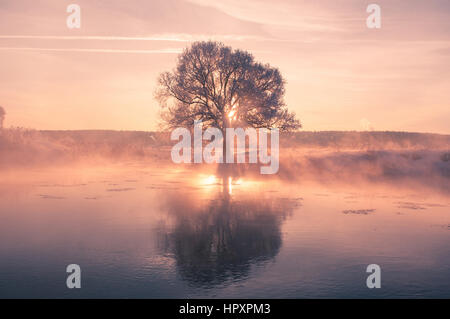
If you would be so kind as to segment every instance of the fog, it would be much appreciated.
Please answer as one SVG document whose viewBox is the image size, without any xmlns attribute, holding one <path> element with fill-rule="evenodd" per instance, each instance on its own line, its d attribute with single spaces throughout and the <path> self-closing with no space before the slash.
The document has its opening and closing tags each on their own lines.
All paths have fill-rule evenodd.
<svg viewBox="0 0 450 319">
<path fill-rule="evenodd" d="M 383 183 L 405 185 L 415 184 L 445 193 L 449 192 L 450 168 L 450 136 L 446 135 L 394 132 L 302 132 L 281 135 L 280 146 L 280 168 L 278 173 L 273 176 L 259 176 L 259 165 L 251 164 L 232 165 L 231 177 L 248 176 L 257 179 L 280 179 L 290 182 L 300 182 L 311 181 L 327 184 Z M 170 157 L 170 151 L 175 142 L 170 140 L 168 133 L 152 132 L 114 131 L 43 131 L 15 128 L 11 128 L 0 131 L 0 170 L 3 176 L 18 169 L 53 167 L 63 166 L 69 169 L 73 166 L 134 162 L 156 167 L 162 165 L 177 167 L 184 164 L 173 164 Z M 183 166 L 195 171 L 215 172 L 218 168 L 212 164 L 191 164 Z"/>
</svg>

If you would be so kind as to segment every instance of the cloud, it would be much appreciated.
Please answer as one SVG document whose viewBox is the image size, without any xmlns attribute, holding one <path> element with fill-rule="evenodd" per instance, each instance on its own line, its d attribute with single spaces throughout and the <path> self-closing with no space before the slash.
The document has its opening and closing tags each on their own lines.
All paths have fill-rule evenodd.
<svg viewBox="0 0 450 319">
<path fill-rule="evenodd" d="M 88 40 L 111 41 L 156 41 L 179 42 L 184 42 L 203 41 L 214 38 L 219 40 L 221 39 L 226 40 L 243 41 L 251 39 L 258 40 L 264 40 L 267 38 L 251 35 L 227 34 L 208 35 L 206 34 L 190 34 L 180 33 L 178 34 L 159 34 L 147 36 L 95 36 L 91 35 L 81 36 L 72 36 L 50 35 L 0 35 L 0 39 L 25 40 Z"/>
<path fill-rule="evenodd" d="M 107 36 L 111 35 L 129 37 L 129 36 L 144 37 L 150 34 L 204 34 L 211 35 L 222 34 L 243 35 L 247 34 L 258 35 L 264 35 L 263 31 L 258 24 L 238 19 L 213 8 L 201 6 L 179 0 L 134 0 L 130 1 L 106 0 L 89 1 L 85 0 L 78 0 L 77 4 L 81 6 L 81 28 L 76 30 L 67 29 L 65 21 L 67 16 L 66 8 L 69 3 L 64 3 L 46 0 L 33 3 L 25 0 L 2 0 L 0 6 L 0 30 L 5 34 L 64 35 L 81 35 L 85 36 L 96 35 Z"/>
<path fill-rule="evenodd" d="M 75 52 L 98 53 L 122 53 L 145 54 L 178 54 L 182 52 L 182 49 L 175 48 L 171 48 L 154 50 L 138 50 L 116 49 L 96 49 L 74 48 L 56 48 L 22 47 L 0 47 L 0 50 L 9 50 L 32 51 L 42 51 L 65 52 Z"/>
</svg>

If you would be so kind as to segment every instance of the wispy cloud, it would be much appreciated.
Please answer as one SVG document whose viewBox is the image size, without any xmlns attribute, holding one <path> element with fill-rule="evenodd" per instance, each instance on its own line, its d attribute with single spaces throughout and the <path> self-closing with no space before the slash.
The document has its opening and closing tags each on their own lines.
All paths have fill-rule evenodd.
<svg viewBox="0 0 450 319">
<path fill-rule="evenodd" d="M 111 41 L 157 41 L 180 42 L 187 42 L 207 40 L 212 38 L 217 39 L 240 41 L 243 41 L 251 39 L 255 40 L 259 39 L 263 40 L 263 38 L 257 36 L 247 35 L 223 34 L 216 35 L 194 34 L 189 34 L 182 33 L 178 34 L 166 34 L 146 36 L 70 36 L 48 35 L 0 35 L 0 39 L 8 39 L 19 40 L 23 39 L 36 40 L 88 40 Z"/>
<path fill-rule="evenodd" d="M 73 48 L 50 48 L 28 47 L 0 47 L 0 50 L 8 50 L 31 51 L 44 51 L 67 52 L 75 52 L 98 53 L 121 53 L 144 54 L 178 54 L 182 52 L 182 49 L 175 48 L 171 48 L 151 50 L 143 50 L 111 49 L 95 49 Z"/>
<path fill-rule="evenodd" d="M 0 39 L 13 39 L 17 40 L 24 39 L 52 40 L 91 40 L 114 41 L 164 41 L 185 42 L 189 41 L 185 37 L 173 35 L 174 36 L 151 36 L 147 37 L 119 36 L 66 36 L 44 35 L 0 35 Z"/>
<path fill-rule="evenodd" d="M 363 21 L 365 16 L 357 17 L 349 15 L 337 16 L 336 12 L 330 14 L 329 12 L 320 10 L 320 5 L 313 5 L 298 1 L 275 1 L 271 2 L 267 1 L 249 0 L 245 1 L 237 0 L 231 0 L 226 2 L 217 0 L 186 0 L 193 4 L 214 8 L 231 16 L 241 20 L 261 24 L 267 27 L 279 27 L 304 31 L 327 32 L 342 32 L 347 30 L 341 23 L 344 21 Z"/>
</svg>

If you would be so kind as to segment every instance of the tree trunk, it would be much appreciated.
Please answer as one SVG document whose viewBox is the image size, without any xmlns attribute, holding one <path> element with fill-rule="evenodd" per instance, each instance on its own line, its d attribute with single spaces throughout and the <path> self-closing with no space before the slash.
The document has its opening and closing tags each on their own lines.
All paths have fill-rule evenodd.
<svg viewBox="0 0 450 319">
<path fill-rule="evenodd" d="M 221 172 L 222 176 L 229 176 L 229 168 L 230 164 L 227 163 L 227 154 L 232 151 L 227 148 L 227 144 L 226 131 L 227 127 L 230 127 L 230 123 L 228 118 L 226 114 L 224 114 L 223 117 L 223 125 L 222 129 L 223 141 L 223 161 L 224 162 L 219 165 L 219 171 Z"/>
</svg>

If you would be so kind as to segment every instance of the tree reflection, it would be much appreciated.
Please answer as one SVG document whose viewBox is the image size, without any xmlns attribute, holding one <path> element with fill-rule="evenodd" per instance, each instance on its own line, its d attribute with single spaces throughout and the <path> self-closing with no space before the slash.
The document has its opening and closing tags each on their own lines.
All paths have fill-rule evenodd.
<svg viewBox="0 0 450 319">
<path fill-rule="evenodd" d="M 297 204 L 295 200 L 265 197 L 264 194 L 230 194 L 231 178 L 223 175 L 221 189 L 217 191 L 216 195 L 203 200 L 193 198 L 193 194 L 187 194 L 181 197 L 178 192 L 168 196 L 165 207 L 172 222 L 170 226 L 162 228 L 159 238 L 159 245 L 163 252 L 174 257 L 180 275 L 191 284 L 197 286 L 213 286 L 231 280 L 245 279 L 248 275 L 252 265 L 265 263 L 275 257 L 278 253 L 282 244 L 281 224 L 292 211 Z"/>
</svg>

